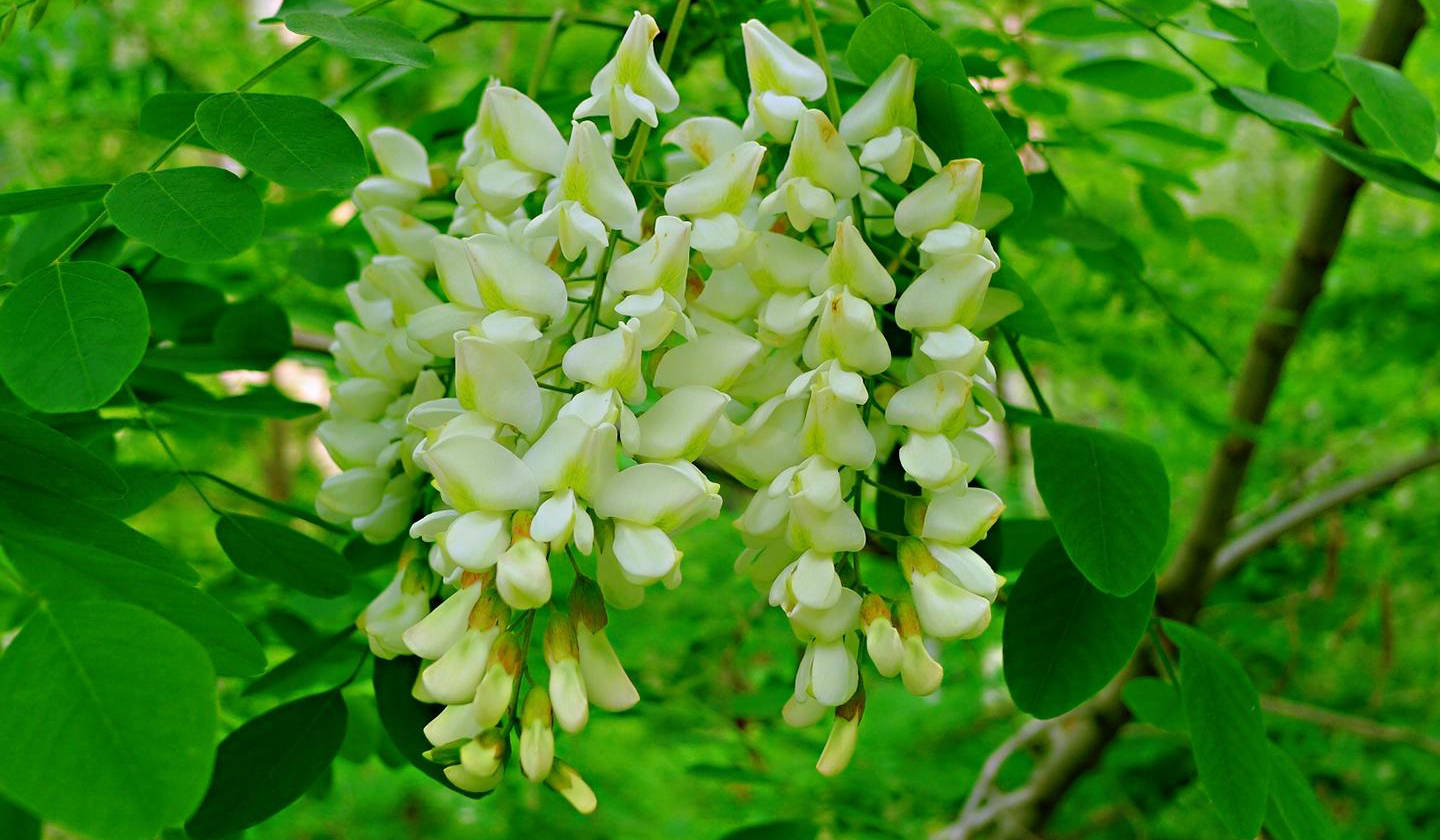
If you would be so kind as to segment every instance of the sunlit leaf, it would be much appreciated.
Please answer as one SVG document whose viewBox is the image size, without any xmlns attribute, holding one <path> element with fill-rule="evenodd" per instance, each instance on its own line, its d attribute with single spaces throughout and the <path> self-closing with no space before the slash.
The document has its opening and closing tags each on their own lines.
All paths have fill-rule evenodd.
<svg viewBox="0 0 1440 840">
<path fill-rule="evenodd" d="M 1345 81 L 1363 107 L 1406 158 L 1417 165 L 1428 163 L 1434 158 L 1436 142 L 1436 114 L 1429 100 L 1396 69 L 1388 65 L 1349 55 L 1337 56 L 1336 63 Z"/>
<path fill-rule="evenodd" d="M 1250 0 L 1249 7 L 1257 27 L 1267 43 L 1291 66 L 1299 70 L 1308 70 L 1322 66 L 1330 60 L 1338 40 L 1340 19 L 1334 0 Z"/>
<path fill-rule="evenodd" d="M 351 57 L 380 61 L 409 67 L 426 67 L 434 62 L 433 50 L 400 25 L 380 18 L 352 16 L 338 16 L 320 12 L 298 11 L 285 14 L 283 18 L 285 27 L 298 34 L 318 37 Z"/>
<path fill-rule="evenodd" d="M 228 258 L 244 251 L 258 239 L 263 227 L 263 208 L 254 188 L 226 170 L 206 165 L 132 174 L 116 184 L 106 196 L 105 205 L 117 227 L 128 236 L 147 244 L 166 256 L 185 261 L 210 261 Z"/>
<path fill-rule="evenodd" d="M 244 93 L 231 93 L 214 95 L 199 106 L 194 115 L 199 131 L 214 147 L 264 177 L 281 184 L 299 189 L 349 191 L 370 172 L 361 142 L 342 118 L 322 103 L 304 96 Z"/>
<path fill-rule="evenodd" d="M 857 26 L 846 50 L 846 63 L 865 83 L 872 81 L 887 69 L 897 55 L 903 54 L 919 60 L 918 78 L 931 78 L 953 82 L 964 82 L 967 76 L 965 66 L 954 45 L 938 35 L 930 25 L 912 11 L 893 3 L 888 3 L 875 9 Z"/>
<path fill-rule="evenodd" d="M 1193 91 L 1194 84 L 1190 77 L 1178 71 L 1147 62 L 1126 58 L 1100 58 L 1073 65 L 1062 73 L 1063 77 L 1077 83 L 1144 100 L 1157 100 Z"/>
</svg>

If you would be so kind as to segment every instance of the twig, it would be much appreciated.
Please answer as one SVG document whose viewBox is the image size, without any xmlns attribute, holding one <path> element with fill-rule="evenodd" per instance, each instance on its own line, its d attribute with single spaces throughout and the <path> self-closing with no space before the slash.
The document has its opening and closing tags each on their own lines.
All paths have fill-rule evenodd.
<svg viewBox="0 0 1440 840">
<path fill-rule="evenodd" d="M 1312 723 L 1325 728 L 1346 731 L 1371 740 L 1412 746 L 1435 755 L 1440 755 L 1440 739 L 1416 730 L 1388 724 L 1311 705 L 1267 695 L 1261 697 L 1261 707 L 1269 714 Z"/>
</svg>

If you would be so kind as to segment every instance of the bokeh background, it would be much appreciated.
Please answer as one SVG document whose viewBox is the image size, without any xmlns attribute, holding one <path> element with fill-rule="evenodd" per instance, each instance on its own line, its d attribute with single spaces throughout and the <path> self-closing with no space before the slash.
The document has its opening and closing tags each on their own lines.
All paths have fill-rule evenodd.
<svg viewBox="0 0 1440 840">
<path fill-rule="evenodd" d="M 256 840 L 519 837 L 722 838 L 748 826 L 751 838 L 924 836 L 954 819 L 986 754 L 1025 719 L 1008 701 L 1000 668 L 1000 621 L 982 639 L 945 646 L 946 687 L 932 698 L 914 699 L 893 682 L 872 683 L 856 761 L 838 780 L 813 772 L 825 727 L 793 732 L 778 717 L 792 684 L 796 646 L 781 616 L 730 570 L 739 541 L 723 520 L 686 537 L 686 583 L 612 622 L 610 633 L 644 700 L 626 715 L 596 715 L 581 737 L 561 737 L 559 752 L 583 771 L 602 801 L 590 819 L 514 774 L 498 794 L 472 803 L 410 769 L 387 744 L 364 679 L 346 691 L 351 726 L 342 758 L 313 792 L 247 836 Z M 1318 152 L 1194 95 L 1149 104 L 1050 82 L 1079 57 L 1120 52 L 1174 64 L 1144 33 L 1097 40 L 1056 39 L 1025 27 L 1049 3 L 917 3 L 969 55 L 983 56 L 1065 100 L 1033 103 L 1027 166 L 1057 171 L 1083 213 L 1134 241 L 1144 261 L 1136 277 L 1100 270 L 1065 238 L 1046 239 L 1014 262 L 1045 302 L 1062 342 L 1029 342 L 1029 356 L 1059 417 L 1136 434 L 1159 449 L 1172 482 L 1172 542 L 1183 533 L 1225 418 L 1228 381 L 1294 236 Z M 1440 837 L 1440 558 L 1440 468 L 1323 517 L 1258 555 L 1214 593 L 1200 625 L 1240 659 L 1270 705 L 1269 731 L 1308 773 L 1348 839 Z M 1241 507 L 1252 517 L 1432 445 L 1440 424 L 1440 233 L 1435 206 L 1367 186 L 1276 400 Z M 167 141 L 141 128 L 141 105 L 157 92 L 227 90 L 296 41 L 282 26 L 260 24 L 277 3 L 164 0 L 60 1 L 35 30 L 19 25 L 0 53 L 0 190 L 115 180 L 143 166 Z M 347 599 L 326 602 L 237 580 L 213 542 L 202 503 L 163 471 L 163 458 L 146 434 L 119 436 L 128 481 L 159 499 L 133 522 L 184 554 L 269 645 L 273 662 L 346 625 L 388 576 L 379 569 Z M 1195 783 L 1187 747 L 1181 738 L 1135 723 L 1073 793 L 1053 826 L 1056 837 L 1206 838 L 1223 836 Z M 481 84 L 492 76 L 526 88 L 544 23 L 486 23 L 437 38 L 434 68 L 388 72 L 339 108 L 361 133 L 385 123 L 452 140 L 472 120 Z M 285 305 L 297 330 L 321 339 L 346 310 L 337 282 L 311 283 L 289 258 L 296 244 L 363 242 L 342 212 L 317 225 L 300 201 L 272 212 L 260 247 L 202 271 L 160 260 L 151 276 L 196 279 L 235 297 L 262 291 Z M 309 436 L 319 416 L 292 421 L 216 419 L 168 430 L 184 461 L 305 505 L 329 466 Z M 697 2 L 721 34 L 683 68 L 681 117 L 714 111 L 742 118 L 744 102 L 725 78 L 739 51 L 738 21 L 757 15 L 804 42 L 789 3 Z M 577 25 L 563 30 L 539 89 L 557 117 L 570 111 L 614 47 L 617 32 Z M 261 89 L 332 98 L 380 68 L 321 48 L 282 68 Z M 1019 427 L 1003 433 L 1002 458 L 982 476 L 1021 515 L 1042 514 L 1030 484 L 1027 437 Z M 12 282 L 22 274 L 38 231 L 67 241 L 87 217 L 73 206 L 35 216 L 29 233 L 0 219 L 0 262 Z M 1286 83 L 1224 42 L 1189 37 L 1185 48 L 1222 76 L 1262 88 Z M 284 392 L 323 402 L 328 372 L 323 356 L 299 351 L 269 375 Z M 319 673 L 242 697 L 239 683 L 221 689 L 232 725 L 327 678 Z M 1421 32 L 1406 72 L 1434 102 L 1440 99 L 1440 33 Z M 1149 117 L 1184 124 L 1198 141 L 1175 143 L 1100 129 L 1119 120 Z M 420 34 L 442 27 L 452 15 L 422 2 L 394 2 L 384 13 Z M 1363 0 L 1341 0 L 1342 48 L 1354 46 L 1371 9 Z M 825 3 L 827 42 L 842 51 L 855 18 L 852 7 Z M 469 2 L 462 9 L 547 16 L 553 2 Z M 1009 358 L 1000 358 L 1008 401 L 1031 404 Z M 580 11 L 625 21 L 630 5 L 586 2 Z M 1023 780 L 1030 759 L 1019 755 L 1001 772 L 1000 786 Z M 186 146 L 176 160 L 216 163 L 218 155 Z M 1180 320 L 1211 342 L 1218 362 L 1177 324 Z M 1179 201 L 1181 217 L 1152 197 L 1158 187 Z M 17 600 L 0 590 L 0 612 Z M 338 656 L 342 676 L 356 660 Z"/>
</svg>

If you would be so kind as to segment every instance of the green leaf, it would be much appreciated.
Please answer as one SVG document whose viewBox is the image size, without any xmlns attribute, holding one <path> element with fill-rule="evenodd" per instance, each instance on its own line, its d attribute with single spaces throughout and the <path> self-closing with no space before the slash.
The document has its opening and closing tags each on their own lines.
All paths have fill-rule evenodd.
<svg viewBox="0 0 1440 840">
<path fill-rule="evenodd" d="M 268 385 L 253 388 L 242 394 L 230 397 L 201 399 L 182 397 L 166 400 L 158 404 L 162 408 L 208 415 L 262 418 L 295 419 L 311 415 L 322 410 L 319 405 L 292 400 L 273 387 Z"/>
<path fill-rule="evenodd" d="M 358 574 L 384 566 L 394 565 L 399 559 L 405 545 L 409 540 L 408 534 L 403 534 L 389 543 L 383 544 L 371 543 L 362 536 L 353 537 L 342 549 L 342 554 L 354 573 Z"/>
<path fill-rule="evenodd" d="M 1137 720 L 1168 732 L 1183 733 L 1188 730 L 1183 705 L 1177 687 L 1155 677 L 1142 677 L 1127 681 L 1122 690 L 1122 699 Z"/>
<path fill-rule="evenodd" d="M 1241 666 L 1213 641 L 1194 628 L 1178 622 L 1165 621 L 1165 631 L 1180 650 L 1180 693 L 1191 736 L 1191 743 L 1201 784 L 1229 832 L 1237 838 L 1253 838 L 1258 832 L 1265 814 L 1270 775 L 1268 749 L 1258 695 Z"/>
<path fill-rule="evenodd" d="M 226 170 L 206 165 L 132 174 L 116 184 L 105 197 L 105 205 L 117 227 L 128 236 L 153 247 L 163 255 L 184 261 L 211 261 L 229 258 L 243 252 L 257 240 L 263 228 L 263 206 L 254 188 Z"/>
<path fill-rule="evenodd" d="M 1243 228 L 1231 219 L 1221 216 L 1210 215 L 1197 217 L 1191 222 L 1196 237 L 1204 248 L 1217 256 L 1236 262 L 1251 263 L 1260 258 L 1260 253 L 1253 241 Z"/>
<path fill-rule="evenodd" d="M 337 756 L 346 731 L 347 709 L 338 689 L 292 701 L 251 719 L 230 734 L 219 744 L 211 784 L 197 812 L 184 824 L 190 837 L 202 840 L 233 834 L 270 818 L 305 793 Z"/>
<path fill-rule="evenodd" d="M 1011 88 L 1010 93 L 1011 99 L 1022 111 L 1033 114 L 1048 116 L 1063 116 L 1069 107 L 1069 99 L 1064 93 L 1048 88 L 1026 83 L 1020 83 Z"/>
<path fill-rule="evenodd" d="M 359 264 L 354 252 L 348 249 L 318 246 L 301 246 L 292 251 L 289 262 L 290 270 L 306 281 L 323 288 L 341 288 L 359 276 Z"/>
<path fill-rule="evenodd" d="M 1288 65 L 1298 70 L 1315 69 L 1328 63 L 1338 42 L 1340 17 L 1334 0 L 1250 0 L 1249 7 L 1255 23 L 1264 39 Z"/>
<path fill-rule="evenodd" d="M 1013 291 L 1024 303 L 1021 309 L 1005 318 L 1002 323 L 1014 332 L 1037 339 L 1057 343 L 1061 342 L 1061 337 L 1040 297 L 1026 280 L 1007 265 L 998 270 L 991 278 L 992 287 Z"/>
<path fill-rule="evenodd" d="M 746 825 L 729 831 L 722 835 L 720 840 L 815 840 L 819 833 L 814 823 L 808 821 L 784 819 Z"/>
<path fill-rule="evenodd" d="M 42 825 L 34 815 L 0 795 L 0 836 L 12 840 L 40 840 L 42 832 Z"/>
<path fill-rule="evenodd" d="M 84 231 L 93 216 L 90 208 L 77 205 L 65 205 L 44 210 L 34 216 L 16 235 L 5 263 L 5 270 L 9 280 L 17 283 L 56 260 L 69 244 Z"/>
<path fill-rule="evenodd" d="M 1095 589 L 1072 564 L 1060 543 L 1054 540 L 1040 549 L 1026 564 L 1018 582 L 1009 594 L 1003 640 L 1005 681 L 1018 708 L 1039 718 L 1053 718 L 1074 708 L 1102 689 L 1129 661 L 1144 634 L 1150 615 L 1155 593 L 1153 576 L 1127 597 L 1118 598 Z"/>
<path fill-rule="evenodd" d="M 1267 744 L 1270 762 L 1270 800 L 1265 825 L 1278 840 L 1333 840 L 1336 836 L 1334 820 L 1319 801 L 1304 774 L 1289 755 L 1274 742 Z"/>
<path fill-rule="evenodd" d="M 281 695 L 299 688 L 309 688 L 327 678 L 333 679 L 329 687 L 337 686 L 354 670 L 357 657 L 368 654 L 368 650 L 354 639 L 356 627 L 352 624 L 301 649 L 269 670 L 245 688 L 243 695 Z"/>
<path fill-rule="evenodd" d="M 210 342 L 151 348 L 145 359 L 145 365 L 163 369 L 197 373 L 210 373 L 236 369 L 265 370 L 273 366 L 292 348 L 291 324 L 283 308 L 267 298 L 254 298 L 228 306 L 215 322 Z"/>
<path fill-rule="evenodd" d="M 198 131 L 190 131 L 195 122 L 195 113 L 200 104 L 215 94 L 208 92 L 176 91 L 155 94 L 142 105 L 139 120 L 139 131 L 152 136 L 173 140 L 188 131 L 187 143 L 198 147 L 211 148 Z"/>
<path fill-rule="evenodd" d="M 350 569 L 339 553 L 316 540 L 278 523 L 258 517 L 232 513 L 222 513 L 215 530 L 216 537 L 222 548 L 237 568 L 246 573 L 271 580 L 304 593 L 324 598 L 337 597 L 350 591 Z"/>
<path fill-rule="evenodd" d="M 1298 129 L 1303 133 L 1338 133 L 1337 129 L 1309 107 L 1291 99 L 1242 87 L 1216 88 L 1212 95 L 1218 104 L 1232 109 L 1253 113 L 1285 128 Z"/>
<path fill-rule="evenodd" d="M 1126 58 L 1101 58 L 1074 65 L 1063 72 L 1063 77 L 1077 83 L 1144 100 L 1157 100 L 1189 92 L 1195 88 L 1190 77 L 1178 71 L 1152 63 Z"/>
<path fill-rule="evenodd" d="M 63 543 L 40 541 L 7 542 L 7 554 L 18 572 L 39 595 L 51 601 L 99 600 L 120 601 L 147 609 L 185 631 L 205 648 L 217 673 L 228 676 L 250 676 L 265 670 L 265 654 L 251 632 L 211 596 L 164 572 L 102 550 L 69 551 Z"/>
<path fill-rule="evenodd" d="M 116 518 L 78 500 L 43 489 L 0 479 L 0 540 L 7 544 L 18 541 L 33 543 L 41 540 L 55 543 L 68 551 L 81 552 L 99 550 L 124 557 L 187 582 L 195 582 L 198 578 L 194 571 L 162 545 Z M 75 526 L 83 521 L 84 527 Z"/>
<path fill-rule="evenodd" d="M 1405 162 L 1376 154 L 1339 137 L 1302 134 L 1305 139 L 1318 147 L 1338 163 L 1360 176 L 1400 194 L 1440 204 L 1440 182 Z"/>
<path fill-rule="evenodd" d="M 1143 29 L 1131 21 L 1087 6 L 1063 6 L 1043 10 L 1029 21 L 1024 27 L 1027 32 L 1057 38 L 1085 39 L 1115 35 L 1133 35 L 1143 33 Z"/>
<path fill-rule="evenodd" d="M 394 747 L 409 763 L 448 788 L 473 799 L 482 798 L 488 794 L 469 793 L 453 785 L 444 774 L 441 766 L 430 761 L 422 754 L 432 748 L 422 730 L 444 707 L 423 703 L 414 698 L 412 692 L 419 671 L 420 661 L 414 657 L 398 657 L 393 659 L 375 658 L 372 679 L 376 706 L 380 720 Z"/>
<path fill-rule="evenodd" d="M 1282 61 L 1275 61 L 1266 69 L 1266 90 L 1270 93 L 1300 102 L 1312 109 L 1328 123 L 1333 123 L 1339 120 L 1352 99 L 1352 93 L 1342 81 L 1323 69 L 1306 71 L 1295 70 Z"/>
<path fill-rule="evenodd" d="M 1434 158 L 1437 138 L 1435 111 L 1426 97 L 1394 67 L 1351 55 L 1339 55 L 1336 62 L 1342 77 L 1363 107 L 1406 158 L 1416 165 L 1426 164 Z"/>
<path fill-rule="evenodd" d="M 944 162 L 964 158 L 977 158 L 984 164 L 984 192 L 1001 196 L 1012 204 L 1014 217 L 1019 218 L 1029 212 L 1033 199 L 1021 162 L 1010 140 L 983 99 L 966 82 L 954 83 L 931 79 L 919 83 L 917 90 L 918 131 Z"/>
<path fill-rule="evenodd" d="M 34 419 L 5 411 L 0 411 L 0 449 L 6 453 L 0 464 L 0 475 L 26 484 L 38 484 L 59 493 L 83 499 L 122 497 L 126 491 L 126 484 L 112 466 L 69 437 Z"/>
<path fill-rule="evenodd" d="M 1224 142 L 1214 137 L 1203 135 L 1174 124 L 1142 119 L 1127 119 L 1105 125 L 1102 131 L 1132 134 L 1166 143 L 1173 146 L 1207 152 L 1220 152 L 1225 150 L 1226 146 Z"/>
<path fill-rule="evenodd" d="M 1147 181 L 1142 183 L 1138 189 L 1138 201 L 1158 230 L 1183 237 L 1189 232 L 1190 222 L 1183 207 L 1170 193 L 1163 188 Z"/>
<path fill-rule="evenodd" d="M 29 213 L 60 206 L 97 201 L 101 199 L 110 188 L 110 184 L 86 184 L 37 189 L 0 194 L 0 216 Z"/>
<path fill-rule="evenodd" d="M 151 331 L 156 341 L 192 342 L 209 340 L 217 322 L 227 305 L 224 293 L 213 287 L 191 282 L 159 282 L 147 281 L 141 288 L 149 311 Z"/>
<path fill-rule="evenodd" d="M 1399 151 L 1383 128 L 1363 107 L 1358 107 L 1351 112 L 1352 125 L 1362 145 L 1373 152 L 1388 155 Z"/>
<path fill-rule="evenodd" d="M 283 17 L 286 28 L 298 34 L 316 37 L 330 44 L 351 57 L 385 62 L 410 67 L 429 67 L 434 61 L 434 51 L 397 23 L 377 18 L 350 16 L 343 17 L 319 12 L 291 12 Z"/>
<path fill-rule="evenodd" d="M 1031 437 L 1036 485 L 1071 561 L 1095 587 L 1109 595 L 1126 596 L 1149 581 L 1166 540 L 1169 523 L 1169 484 L 1162 462 L 1153 448 L 1139 440 L 1111 432 L 1055 422 L 1041 422 L 1032 427 Z"/>
<path fill-rule="evenodd" d="M 77 832 L 113 840 L 146 840 L 185 819 L 200 802 L 209 779 L 216 725 L 215 674 L 202 647 L 174 626 L 133 605 L 102 602 L 68 602 L 47 605 L 34 614 L 0 659 L 0 744 L 0 789 L 26 809 Z"/>
<path fill-rule="evenodd" d="M 81 411 L 99 407 L 113 397 L 142 358 L 150 332 L 144 299 L 131 277 L 109 266 L 92 262 L 65 262 L 44 268 L 26 278 L 0 302 L 0 365 L 0 375 L 15 395 L 35 409 L 52 413 Z"/>
<path fill-rule="evenodd" d="M 299 189 L 349 191 L 370 173 L 363 146 L 343 118 L 324 104 L 304 96 L 244 93 L 228 93 L 212 96 L 196 109 L 195 120 L 202 135 L 216 148 L 263 177 L 283 185 Z"/>
<path fill-rule="evenodd" d="M 846 63 L 866 83 L 872 82 L 888 68 L 897 55 L 907 55 L 920 61 L 917 78 L 964 83 L 967 77 L 964 63 L 953 45 L 937 34 L 930 25 L 912 11 L 893 3 L 888 3 L 874 10 L 857 25 L 845 53 Z"/>
</svg>

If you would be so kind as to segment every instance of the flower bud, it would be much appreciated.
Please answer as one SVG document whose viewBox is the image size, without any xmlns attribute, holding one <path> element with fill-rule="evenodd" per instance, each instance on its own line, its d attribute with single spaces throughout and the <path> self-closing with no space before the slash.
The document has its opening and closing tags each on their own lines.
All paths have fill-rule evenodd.
<svg viewBox="0 0 1440 840">
<path fill-rule="evenodd" d="M 404 563 L 389 584 L 369 605 L 355 623 L 367 635 L 372 652 L 380 658 L 389 659 L 411 652 L 404 641 L 404 633 L 429 613 L 429 599 L 434 582 L 428 568 L 416 563 Z"/>
<path fill-rule="evenodd" d="M 879 595 L 872 593 L 865 597 L 862 607 L 862 628 L 865 636 L 867 653 L 879 673 L 886 677 L 894 677 L 899 673 L 903 656 L 903 645 L 900 635 L 893 622 L 890 609 Z"/>
<path fill-rule="evenodd" d="M 593 116 L 609 116 L 614 138 L 622 140 L 628 136 L 637 119 L 652 127 L 658 126 L 657 112 L 670 112 L 679 105 L 679 95 L 654 56 L 653 41 L 660 30 L 653 17 L 636 11 L 622 39 L 616 56 L 597 73 L 590 87 L 591 96 L 579 104 L 574 113 L 574 119 Z"/>
<path fill-rule="evenodd" d="M 491 647 L 485 672 L 477 688 L 474 700 L 474 717 L 481 729 L 486 729 L 497 725 L 503 718 L 513 697 L 515 684 L 522 666 L 524 653 L 513 633 L 506 632 L 499 636 Z"/>
<path fill-rule="evenodd" d="M 991 276 L 996 270 L 995 264 L 980 256 L 967 255 L 938 264 L 924 272 L 901 294 L 895 309 L 895 320 L 900 327 L 909 330 L 942 329 L 956 325 L 969 325 L 980 311 Z"/>
<path fill-rule="evenodd" d="M 899 555 L 901 569 L 910 585 L 920 623 L 926 633 L 939 639 L 971 638 L 983 631 L 990 621 L 990 600 L 970 591 L 942 573 L 942 568 L 924 544 L 917 540 L 907 539 L 900 544 Z"/>
<path fill-rule="evenodd" d="M 900 669 L 903 683 L 908 691 L 917 696 L 926 696 L 938 690 L 943 678 L 943 668 L 933 658 L 926 647 L 915 606 L 910 601 L 901 601 L 897 608 L 897 622 L 903 646 L 903 652 Z"/>
<path fill-rule="evenodd" d="M 555 719 L 566 732 L 574 733 L 583 729 L 588 719 L 588 695 L 579 664 L 579 649 L 573 625 L 569 617 L 558 612 L 553 612 L 547 625 L 544 641 L 545 659 L 550 670 L 549 690 Z"/>
<path fill-rule="evenodd" d="M 524 520 L 524 536 L 517 538 L 507 550 L 500 555 L 497 566 L 497 588 L 507 604 L 515 610 L 535 609 L 549 602 L 552 590 L 552 583 L 546 547 L 528 536 L 529 514 L 519 513 L 515 518 L 517 522 Z"/>
<path fill-rule="evenodd" d="M 744 138 L 740 127 L 729 120 L 718 116 L 689 117 L 670 130 L 663 138 L 663 143 L 679 146 L 682 152 L 666 158 L 667 170 L 673 177 L 678 177 L 696 169 L 707 166 L 722 154 L 741 144 Z M 675 158 L 689 157 L 681 166 Z"/>
<path fill-rule="evenodd" d="M 505 733 L 497 729 L 488 729 L 460 748 L 460 765 L 464 771 L 465 789 L 473 791 L 494 789 L 502 779 L 509 753 L 509 740 Z"/>
<path fill-rule="evenodd" d="M 598 804 L 594 792 L 571 766 L 556 759 L 550 773 L 545 780 L 547 785 L 561 795 L 581 814 L 592 814 Z"/>
<path fill-rule="evenodd" d="M 858 738 L 858 728 L 865 706 L 865 693 L 863 684 L 859 684 L 850 699 L 836 709 L 834 723 L 816 766 L 818 771 L 824 776 L 831 777 L 837 775 L 847 767 L 853 755 Z"/>
<path fill-rule="evenodd" d="M 938 496 L 932 499 L 926 512 L 920 535 L 928 540 L 933 540 L 960 546 L 971 546 L 983 539 L 989 530 L 999 519 L 1005 508 L 1004 502 L 993 492 L 980 487 L 968 487 L 958 492 Z"/>
<path fill-rule="evenodd" d="M 482 596 L 483 586 L 472 585 L 459 588 L 425 617 L 403 633 L 403 640 L 412 653 L 424 659 L 438 660 L 456 643 L 468 628 L 472 610 Z"/>
<path fill-rule="evenodd" d="M 552 728 L 552 710 L 549 695 L 543 687 L 536 686 L 527 693 L 521 713 L 520 756 L 522 771 L 531 782 L 540 783 L 550 773 L 554 759 L 554 736 Z"/>
</svg>

